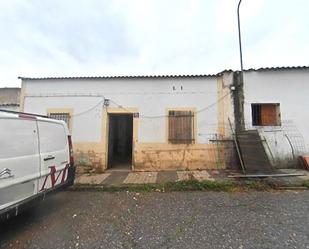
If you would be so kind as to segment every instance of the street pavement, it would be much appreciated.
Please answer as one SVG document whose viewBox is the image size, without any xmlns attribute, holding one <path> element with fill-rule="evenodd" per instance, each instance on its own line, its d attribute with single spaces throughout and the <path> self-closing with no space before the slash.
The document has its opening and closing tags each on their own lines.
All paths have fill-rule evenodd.
<svg viewBox="0 0 309 249">
<path fill-rule="evenodd" d="M 106 171 L 106 172 L 98 174 L 93 173 L 91 174 L 79 174 L 76 176 L 75 183 L 77 185 L 104 185 L 106 186 L 113 185 L 117 186 L 122 185 L 138 184 L 159 183 L 181 181 L 183 181 L 191 179 L 195 179 L 199 181 L 206 181 L 204 180 L 213 181 L 220 180 L 231 181 L 231 178 L 227 177 L 230 175 L 238 175 L 241 173 L 237 171 L 227 170 L 203 170 L 181 171 L 169 171 L 147 172 L 126 171 L 111 170 Z M 277 173 L 293 174 L 297 173 L 303 176 L 291 177 L 281 177 L 279 178 L 273 177 L 267 179 L 271 182 L 276 183 L 279 185 L 302 185 L 303 181 L 309 181 L 309 171 L 298 169 L 282 169 L 274 171 L 274 173 Z"/>
<path fill-rule="evenodd" d="M 105 192 L 79 192 L 65 191 L 52 196 L 44 201 L 37 207 L 11 220 L 0 224 L 0 248 L 47 248 L 181 248 L 296 248 L 309 248 L 309 191 L 240 192 L 178 192 L 160 193 L 156 192 L 142 193 L 120 192 L 111 193 Z"/>
</svg>

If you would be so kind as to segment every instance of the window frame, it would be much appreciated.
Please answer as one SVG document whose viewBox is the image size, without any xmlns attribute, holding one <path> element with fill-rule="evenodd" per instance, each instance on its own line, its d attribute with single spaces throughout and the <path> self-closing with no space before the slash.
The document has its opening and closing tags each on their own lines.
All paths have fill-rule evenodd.
<svg viewBox="0 0 309 249">
<path fill-rule="evenodd" d="M 168 144 L 177 145 L 189 145 L 196 144 L 197 140 L 196 142 L 197 135 L 196 133 L 197 115 L 196 108 L 182 108 L 176 107 L 178 108 L 167 108 L 166 111 L 166 141 Z M 191 118 L 191 141 L 189 142 L 175 142 L 171 141 L 174 139 L 170 139 L 170 129 L 169 125 L 170 119 L 169 121 L 170 113 L 171 111 L 175 111 L 177 112 L 181 111 L 186 112 L 191 112 L 192 117 Z"/>
<path fill-rule="evenodd" d="M 69 131 L 72 132 L 72 123 L 73 109 L 69 108 L 54 108 L 50 109 L 47 109 L 47 116 L 50 117 L 50 115 L 55 114 L 69 114 L 69 120 L 67 124 Z M 61 119 L 56 119 L 59 120 Z"/>
<path fill-rule="evenodd" d="M 281 126 L 281 112 L 280 103 L 276 102 L 272 103 L 269 102 L 265 103 L 251 103 L 251 114 L 252 126 L 260 126 L 264 127 L 275 126 Z M 263 123 L 263 107 L 261 106 L 274 106 L 275 108 L 275 112 L 276 112 L 274 116 L 275 116 L 276 120 L 273 124 L 267 124 Z"/>
</svg>

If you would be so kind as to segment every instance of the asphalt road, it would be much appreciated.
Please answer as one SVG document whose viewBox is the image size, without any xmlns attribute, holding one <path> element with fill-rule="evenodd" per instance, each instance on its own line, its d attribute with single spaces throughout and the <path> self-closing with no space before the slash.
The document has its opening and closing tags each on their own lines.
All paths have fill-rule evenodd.
<svg viewBox="0 0 309 249">
<path fill-rule="evenodd" d="M 37 207 L 10 221 L 0 224 L 0 248 L 163 248 L 309 248 L 309 190 L 299 192 L 259 192 L 237 193 L 199 192 L 151 193 L 136 194 L 123 192 L 119 193 L 89 192 L 63 192 L 53 196 L 43 202 Z"/>
</svg>

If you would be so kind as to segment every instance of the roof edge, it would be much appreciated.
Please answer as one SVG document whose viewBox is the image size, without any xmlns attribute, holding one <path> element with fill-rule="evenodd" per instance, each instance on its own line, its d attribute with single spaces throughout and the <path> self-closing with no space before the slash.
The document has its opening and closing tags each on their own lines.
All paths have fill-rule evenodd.
<svg viewBox="0 0 309 249">
<path fill-rule="evenodd" d="M 63 77 L 23 77 L 19 76 L 18 79 L 25 80 L 48 80 L 67 79 L 120 79 L 127 78 L 131 79 L 138 78 L 177 78 L 177 77 L 181 78 L 200 77 L 215 77 L 219 75 L 217 74 L 194 74 L 190 75 L 142 75 L 122 76 L 75 76 L 69 77 L 71 76 Z"/>
<path fill-rule="evenodd" d="M 181 78 L 202 77 L 215 77 L 220 76 L 225 73 L 238 72 L 240 72 L 240 70 L 235 70 L 227 69 L 215 74 L 195 74 L 189 75 L 191 74 L 185 75 L 138 75 L 124 76 L 126 75 L 114 76 L 75 76 L 69 77 L 71 76 L 63 77 L 25 77 L 19 76 L 18 79 L 25 80 L 56 80 L 75 79 L 79 79 L 83 80 L 90 79 L 124 79 L 145 78 Z M 305 70 L 309 69 L 309 66 L 284 66 L 282 67 L 264 67 L 256 69 L 254 68 L 245 69 L 244 72 L 251 72 L 268 71 L 289 70 L 295 70 L 293 69 L 301 70 Z"/>
</svg>

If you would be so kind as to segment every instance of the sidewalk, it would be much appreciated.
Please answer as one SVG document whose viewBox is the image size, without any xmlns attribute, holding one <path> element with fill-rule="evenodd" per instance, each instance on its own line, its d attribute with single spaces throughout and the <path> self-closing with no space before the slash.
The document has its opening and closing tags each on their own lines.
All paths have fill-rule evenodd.
<svg viewBox="0 0 309 249">
<path fill-rule="evenodd" d="M 75 184 L 101 185 L 112 185 L 135 184 L 159 183 L 180 181 L 184 180 L 188 180 L 193 178 L 199 180 L 206 180 L 213 181 L 220 175 L 222 175 L 222 172 L 209 170 L 195 171 L 170 171 L 148 172 L 120 171 L 111 171 L 113 170 L 100 174 L 85 174 L 77 176 L 75 180 Z"/>
<path fill-rule="evenodd" d="M 241 179 L 234 179 L 227 177 L 230 175 L 239 174 L 239 172 L 228 170 L 216 170 L 172 171 L 144 172 L 125 171 L 109 170 L 101 174 L 88 174 L 77 175 L 75 181 L 75 186 L 82 185 L 96 185 L 111 186 L 134 185 L 151 183 L 152 184 L 158 183 L 175 182 L 189 180 L 206 181 L 244 181 L 249 179 L 247 178 Z M 301 169 L 280 169 L 277 173 L 298 173 L 303 174 L 302 176 L 284 177 L 273 177 L 263 178 L 263 180 L 280 186 L 301 186 L 305 181 L 309 181 L 309 172 Z M 252 180 L 259 180 L 262 178 L 255 178 Z"/>
</svg>

